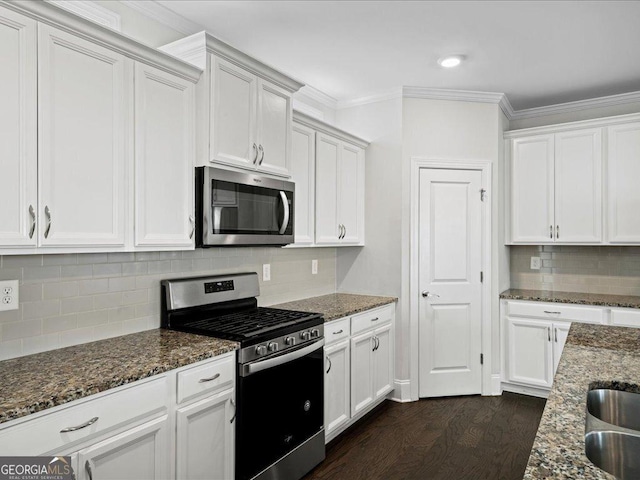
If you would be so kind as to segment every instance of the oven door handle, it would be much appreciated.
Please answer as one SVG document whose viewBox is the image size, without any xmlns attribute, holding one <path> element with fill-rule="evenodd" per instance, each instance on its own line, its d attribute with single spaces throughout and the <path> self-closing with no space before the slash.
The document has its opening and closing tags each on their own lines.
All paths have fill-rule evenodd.
<svg viewBox="0 0 640 480">
<path fill-rule="evenodd" d="M 284 217 L 283 222 L 279 230 L 279 234 L 284 234 L 288 226 L 290 218 L 290 213 L 288 199 L 284 191 L 279 191 L 280 197 L 283 203 L 284 213 Z"/>
<path fill-rule="evenodd" d="M 324 345 L 324 338 L 311 344 L 290 353 L 286 353 L 281 355 L 263 360 L 254 362 L 241 366 L 240 376 L 246 377 L 255 373 L 278 366 L 305 356 L 323 347 Z"/>
</svg>

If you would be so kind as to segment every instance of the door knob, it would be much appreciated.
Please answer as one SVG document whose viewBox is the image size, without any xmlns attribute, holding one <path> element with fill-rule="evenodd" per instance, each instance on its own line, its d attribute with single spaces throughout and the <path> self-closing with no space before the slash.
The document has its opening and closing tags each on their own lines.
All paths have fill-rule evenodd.
<svg viewBox="0 0 640 480">
<path fill-rule="evenodd" d="M 435 297 L 439 298 L 440 296 L 440 295 L 433 293 L 432 293 L 428 291 L 423 291 L 422 294 L 422 296 L 426 298 Z"/>
</svg>

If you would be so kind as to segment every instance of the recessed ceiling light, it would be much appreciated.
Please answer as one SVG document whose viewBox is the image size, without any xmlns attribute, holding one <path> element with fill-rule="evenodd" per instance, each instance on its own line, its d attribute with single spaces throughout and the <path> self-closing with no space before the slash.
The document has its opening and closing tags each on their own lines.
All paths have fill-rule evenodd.
<svg viewBox="0 0 640 480">
<path fill-rule="evenodd" d="M 445 68 L 452 68 L 458 66 L 462 61 L 464 57 L 461 55 L 448 55 L 437 60 L 439 65 Z"/>
</svg>

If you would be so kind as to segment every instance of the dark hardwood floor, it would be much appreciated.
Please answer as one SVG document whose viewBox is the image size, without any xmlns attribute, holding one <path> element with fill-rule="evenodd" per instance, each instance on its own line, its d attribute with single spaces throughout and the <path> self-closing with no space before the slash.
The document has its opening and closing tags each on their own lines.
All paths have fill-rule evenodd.
<svg viewBox="0 0 640 480">
<path fill-rule="evenodd" d="M 387 401 L 378 410 L 328 445 L 326 460 L 303 479 L 305 480 L 428 480 L 439 479 L 456 480 L 489 479 L 522 480 L 531 448 L 545 404 L 545 400 L 506 392 L 501 397 L 484 397 L 478 396 L 425 399 L 416 402 L 403 404 Z"/>
</svg>

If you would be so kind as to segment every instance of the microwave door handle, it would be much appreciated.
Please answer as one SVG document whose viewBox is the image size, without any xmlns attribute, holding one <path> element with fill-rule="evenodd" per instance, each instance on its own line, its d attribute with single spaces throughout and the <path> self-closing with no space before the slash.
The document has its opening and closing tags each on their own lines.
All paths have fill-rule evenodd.
<svg viewBox="0 0 640 480">
<path fill-rule="evenodd" d="M 216 206 L 218 207 L 213 207 L 213 233 L 215 234 L 219 234 L 220 232 L 221 219 L 222 209 L 223 207 Z"/>
<path fill-rule="evenodd" d="M 286 195 L 284 191 L 279 192 L 284 208 L 284 217 L 283 222 L 279 230 L 279 234 L 284 234 L 288 226 L 290 218 L 290 212 L 288 200 Z"/>
</svg>

